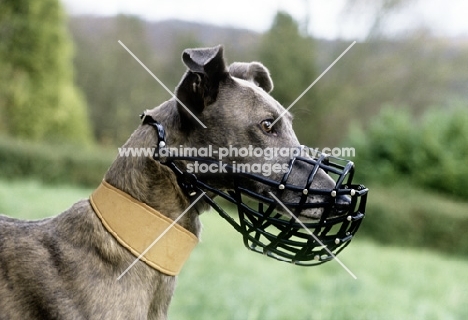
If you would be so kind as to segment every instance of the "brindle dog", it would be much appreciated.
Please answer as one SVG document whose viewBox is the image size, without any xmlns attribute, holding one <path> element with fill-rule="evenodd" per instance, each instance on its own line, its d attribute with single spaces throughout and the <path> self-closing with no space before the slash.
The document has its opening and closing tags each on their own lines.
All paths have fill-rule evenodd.
<svg viewBox="0 0 468 320">
<path fill-rule="evenodd" d="M 166 319 L 169 304 L 175 287 L 176 277 L 164 274 L 140 261 L 117 282 L 117 278 L 136 258 L 106 230 L 88 200 L 80 200 L 60 215 L 38 221 L 23 221 L 0 215 L 0 320 L 49 319 Z M 288 113 L 273 126 L 269 126 L 285 109 L 267 93 L 274 88 L 268 70 L 260 63 L 234 63 L 227 68 L 224 61 L 222 47 L 188 49 L 183 52 L 183 61 L 188 69 L 174 93 L 185 106 L 172 99 L 146 112 L 162 124 L 167 131 L 167 146 L 202 147 L 211 145 L 215 148 L 230 146 L 281 147 L 297 147 L 299 143 L 292 128 L 292 116 Z M 174 220 L 190 205 L 191 199 L 179 185 L 174 173 L 171 169 L 150 157 L 117 157 L 105 175 L 105 181 Z M 140 124 L 123 147 L 145 148 L 154 147 L 159 140 L 153 127 Z M 199 216 L 208 206 L 198 203 L 177 222 L 198 237 L 201 229 Z M 217 175 L 199 176 L 208 183 L 222 189 L 230 189 L 230 179 Z M 321 168 L 313 183 L 314 188 L 333 188 L 334 181 Z M 308 175 L 296 170 L 290 180 L 299 184 Z M 302 214 L 304 218 L 317 218 L 322 213 L 317 209 L 310 209 Z M 280 157 L 263 162 L 286 163 L 289 159 Z M 246 158 L 225 160 L 247 163 L 258 159 Z M 251 188 L 266 195 L 269 190 L 258 190 L 260 186 L 253 184 Z M 206 129 L 200 125 L 185 107 L 206 125 Z M 272 173 L 271 179 L 280 179 L 282 174 Z M 289 195 L 283 192 L 282 199 L 288 200 Z"/>
</svg>

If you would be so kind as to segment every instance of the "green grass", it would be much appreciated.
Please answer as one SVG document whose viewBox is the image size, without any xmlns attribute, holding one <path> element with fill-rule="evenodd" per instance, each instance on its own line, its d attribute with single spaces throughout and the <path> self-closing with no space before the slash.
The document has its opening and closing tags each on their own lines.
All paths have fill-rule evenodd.
<svg viewBox="0 0 468 320">
<path fill-rule="evenodd" d="M 399 247 L 388 247 L 359 237 L 338 257 L 358 276 L 356 281 L 334 261 L 315 267 L 299 267 L 277 261 L 249 251 L 243 247 L 240 235 L 213 211 L 201 215 L 204 226 L 201 243 L 197 246 L 181 272 L 173 302 L 170 308 L 170 319 L 176 320 L 193 319 L 265 319 L 269 320 L 280 319 L 294 320 L 307 319 L 468 319 L 468 259 L 441 254 L 425 249 L 414 249 Z M 53 215 L 65 209 L 77 200 L 88 196 L 91 190 L 68 187 L 47 187 L 35 182 L 8 182 L 0 180 L 0 212 L 22 218 L 36 218 Z M 366 228 L 366 220 L 361 227 Z"/>
<path fill-rule="evenodd" d="M 213 212 L 201 216 L 205 226 L 202 239 L 182 271 L 170 311 L 171 319 L 370 319 L 468 319 L 468 261 L 454 256 L 446 256 L 425 250 L 382 246 L 367 240 L 357 239 L 338 256 L 359 279 L 355 280 L 333 260 L 319 267 L 301 267 L 279 262 L 249 251 L 243 247 L 240 235 Z"/>
<path fill-rule="evenodd" d="M 86 198 L 90 195 L 92 189 L 86 189 L 63 185 L 59 186 L 44 185 L 36 181 L 0 180 L 0 214 L 4 214 L 10 216 L 19 217 L 23 219 L 39 219 L 45 217 L 56 215 L 68 208 L 79 199 Z"/>
</svg>

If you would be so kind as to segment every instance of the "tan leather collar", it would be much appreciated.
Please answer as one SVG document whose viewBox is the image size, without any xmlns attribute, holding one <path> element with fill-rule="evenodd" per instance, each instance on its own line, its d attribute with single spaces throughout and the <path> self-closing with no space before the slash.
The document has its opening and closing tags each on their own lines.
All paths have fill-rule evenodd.
<svg viewBox="0 0 468 320">
<path fill-rule="evenodd" d="M 90 196 L 91 205 L 105 227 L 115 238 L 121 244 L 137 257 L 160 235 L 170 226 L 173 221 L 159 212 L 134 198 L 104 181 L 100 185 Z M 141 259 L 150 266 L 167 275 L 178 275 L 183 265 L 198 242 L 198 238 L 193 234 L 176 223 Z"/>
</svg>

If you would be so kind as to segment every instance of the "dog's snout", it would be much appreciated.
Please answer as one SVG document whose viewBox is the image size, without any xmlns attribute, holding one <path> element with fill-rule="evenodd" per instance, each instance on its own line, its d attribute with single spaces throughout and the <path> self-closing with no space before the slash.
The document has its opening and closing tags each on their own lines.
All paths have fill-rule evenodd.
<svg viewBox="0 0 468 320">
<path fill-rule="evenodd" d="M 335 205 L 335 210 L 337 214 L 344 214 L 348 211 L 351 204 L 351 200 L 349 196 L 345 195 L 340 195 L 336 198 Z"/>
</svg>

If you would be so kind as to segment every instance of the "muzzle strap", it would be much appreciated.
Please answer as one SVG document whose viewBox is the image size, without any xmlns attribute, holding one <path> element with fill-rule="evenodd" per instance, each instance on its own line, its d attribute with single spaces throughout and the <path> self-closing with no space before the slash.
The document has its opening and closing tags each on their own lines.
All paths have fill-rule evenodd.
<svg viewBox="0 0 468 320">
<path fill-rule="evenodd" d="M 245 246 L 251 250 L 278 260 L 304 266 L 318 265 L 331 260 L 350 243 L 365 216 L 365 211 L 368 189 L 361 185 L 353 184 L 354 166 L 352 161 L 337 158 L 321 153 L 310 156 L 303 156 L 304 146 L 300 146 L 299 153 L 291 158 L 287 170 L 280 179 L 274 180 L 262 175 L 237 170 L 229 162 L 223 165 L 233 183 L 232 190 L 222 190 L 207 183 L 179 165 L 179 161 L 195 162 L 208 165 L 219 164 L 218 160 L 208 157 L 172 155 L 166 152 L 166 156 L 161 157 L 158 151 L 166 147 L 164 127 L 149 115 L 142 114 L 142 124 L 154 126 L 159 139 L 152 158 L 169 167 L 175 173 L 179 185 L 190 198 L 202 191 L 208 192 L 237 206 L 238 215 L 231 215 L 209 196 L 203 200 L 214 209 L 243 236 Z M 283 204 L 300 216 L 302 211 L 310 209 L 321 211 L 319 220 L 309 219 L 301 224 L 277 209 L 277 201 L 257 190 L 276 190 L 277 194 L 281 195 L 287 192 L 293 200 Z M 324 189 L 312 187 L 318 171 L 322 170 L 335 181 L 335 185 Z M 289 179 L 291 172 L 304 167 L 302 174 L 307 179 L 299 184 Z M 350 200 L 349 205 L 339 208 L 336 203 L 339 196 Z M 316 241 L 310 233 L 316 234 L 320 241 Z M 252 183 L 258 187 L 252 189 Z"/>
<path fill-rule="evenodd" d="M 137 257 L 143 252 L 172 224 L 172 220 L 157 211 L 104 181 L 100 185 L 90 196 L 91 205 L 105 227 L 121 245 L 128 249 L 131 253 Z M 183 265 L 198 242 L 198 237 L 176 223 L 151 248 L 141 259 L 151 267 L 165 274 L 174 276 L 179 273 Z"/>
</svg>

